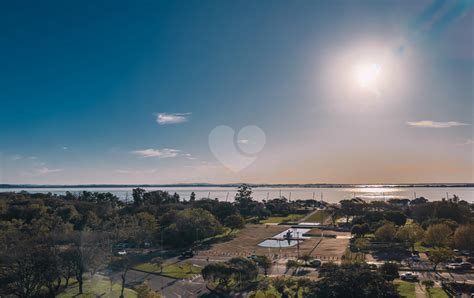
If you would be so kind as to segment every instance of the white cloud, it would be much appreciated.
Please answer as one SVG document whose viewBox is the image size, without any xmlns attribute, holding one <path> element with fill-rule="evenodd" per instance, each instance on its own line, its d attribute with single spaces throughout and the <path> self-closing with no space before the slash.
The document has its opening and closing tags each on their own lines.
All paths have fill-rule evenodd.
<svg viewBox="0 0 474 298">
<path fill-rule="evenodd" d="M 14 154 L 16 155 L 11 156 L 11 159 L 15 161 L 17 160 L 21 160 L 23 157 L 20 155 Z"/>
<path fill-rule="evenodd" d="M 47 175 L 49 174 L 63 171 L 63 169 L 51 169 L 47 167 L 43 167 L 38 169 L 34 172 L 35 177 L 36 176 L 42 176 Z"/>
<path fill-rule="evenodd" d="M 119 169 L 114 172 L 116 172 L 122 174 L 131 174 L 135 175 L 144 174 L 152 174 L 157 172 L 157 170 L 156 169 L 146 170 L 131 170 L 123 169 Z"/>
<path fill-rule="evenodd" d="M 171 124 L 177 124 L 182 123 L 188 121 L 189 117 L 192 113 L 158 113 L 157 116 L 156 120 L 158 124 L 162 125 Z"/>
<path fill-rule="evenodd" d="M 240 139 L 242 140 L 238 140 L 238 143 L 245 144 L 249 144 L 249 140 L 245 139 Z"/>
<path fill-rule="evenodd" d="M 63 146 L 62 149 L 64 150 L 68 150 L 68 147 L 67 146 Z"/>
<path fill-rule="evenodd" d="M 458 122 L 457 121 L 439 122 L 428 120 L 422 120 L 424 121 L 406 122 L 407 126 L 408 125 L 416 127 L 427 128 L 447 128 L 459 126 L 463 126 L 470 125 L 470 124 Z"/>
<path fill-rule="evenodd" d="M 176 149 L 173 149 L 165 148 L 163 149 L 148 149 L 132 151 L 132 153 L 140 156 L 144 158 L 156 157 L 161 158 L 168 158 L 175 157 L 179 156 L 179 155 L 181 151 Z"/>
<path fill-rule="evenodd" d="M 457 144 L 455 144 L 461 146 L 466 145 L 473 145 L 474 143 L 474 139 L 469 139 L 465 140 L 465 142 Z"/>
</svg>

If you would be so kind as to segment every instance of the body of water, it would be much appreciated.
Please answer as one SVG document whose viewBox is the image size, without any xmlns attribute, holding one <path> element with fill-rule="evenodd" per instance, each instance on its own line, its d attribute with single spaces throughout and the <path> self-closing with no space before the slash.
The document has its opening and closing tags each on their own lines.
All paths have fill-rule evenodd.
<svg viewBox="0 0 474 298">
<path fill-rule="evenodd" d="M 287 187 L 283 188 L 269 187 L 257 187 L 253 188 L 253 198 L 260 201 L 262 200 L 276 198 L 283 196 L 292 200 L 301 199 L 313 199 L 322 200 L 333 203 L 356 196 L 368 200 L 378 200 L 394 198 L 407 198 L 412 199 L 416 196 L 418 197 L 422 196 L 431 201 L 440 200 L 447 197 L 452 198 L 454 194 L 464 200 L 470 202 L 474 202 L 474 187 L 397 187 L 368 186 L 364 187 L 330 188 L 319 187 L 315 188 L 305 187 Z M 214 187 L 209 186 L 205 187 L 143 187 L 148 191 L 161 190 L 179 194 L 181 198 L 188 200 L 192 191 L 196 193 L 196 198 L 217 198 L 224 201 L 233 201 L 237 189 L 234 187 Z M 83 188 L 66 188 L 8 188 L 0 189 L 0 192 L 15 191 L 13 192 L 26 191 L 32 193 L 45 193 L 64 194 L 67 190 L 74 193 L 83 191 L 100 192 L 110 192 L 125 200 L 132 200 L 132 187 L 126 187 L 94 188 L 89 187 Z"/>
</svg>

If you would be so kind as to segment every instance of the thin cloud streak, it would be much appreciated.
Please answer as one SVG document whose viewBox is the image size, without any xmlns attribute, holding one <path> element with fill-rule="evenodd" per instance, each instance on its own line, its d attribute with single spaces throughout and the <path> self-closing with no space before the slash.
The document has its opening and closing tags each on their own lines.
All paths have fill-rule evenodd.
<svg viewBox="0 0 474 298">
<path fill-rule="evenodd" d="M 153 149 L 149 148 L 151 149 L 137 150 L 130 152 L 137 155 L 138 155 L 143 158 L 170 158 L 179 156 L 179 155 L 181 151 L 180 150 L 167 148 L 161 149 Z"/>
<path fill-rule="evenodd" d="M 429 120 L 421 120 L 423 121 L 406 122 L 407 125 L 415 127 L 426 128 L 447 128 L 461 126 L 466 126 L 471 124 L 469 124 L 455 121 L 442 122 L 438 122 Z"/>
<path fill-rule="evenodd" d="M 36 176 L 42 176 L 63 171 L 63 169 L 51 169 L 47 167 L 43 167 L 38 169 L 37 169 L 33 175 Z"/>
<path fill-rule="evenodd" d="M 189 113 L 158 113 L 157 115 L 156 122 L 160 125 L 173 124 L 177 124 L 187 122 L 191 113 L 187 112 Z"/>
</svg>

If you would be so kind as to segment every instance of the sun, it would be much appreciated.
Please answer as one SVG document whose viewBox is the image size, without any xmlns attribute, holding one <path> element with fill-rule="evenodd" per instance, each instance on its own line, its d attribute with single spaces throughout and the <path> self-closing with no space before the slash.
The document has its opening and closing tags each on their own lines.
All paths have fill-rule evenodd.
<svg viewBox="0 0 474 298">
<path fill-rule="evenodd" d="M 364 64 L 358 65 L 355 69 L 355 75 L 357 82 L 358 83 L 360 87 L 371 89 L 376 89 L 378 80 L 380 75 L 381 69 L 380 65 L 375 63 L 371 63 L 369 64 Z"/>
</svg>

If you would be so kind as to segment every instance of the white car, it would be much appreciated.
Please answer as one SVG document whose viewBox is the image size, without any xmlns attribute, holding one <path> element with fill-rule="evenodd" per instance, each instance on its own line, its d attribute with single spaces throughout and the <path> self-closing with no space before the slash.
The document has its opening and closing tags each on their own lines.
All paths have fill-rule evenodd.
<svg viewBox="0 0 474 298">
<path fill-rule="evenodd" d="M 405 273 L 400 275 L 400 276 L 402 280 L 413 281 L 419 280 L 418 279 L 418 274 L 417 274 L 414 272 L 409 272 Z"/>
<path fill-rule="evenodd" d="M 448 270 L 458 270 L 462 269 L 462 265 L 458 263 L 452 263 L 447 265 L 444 267 Z"/>
<path fill-rule="evenodd" d="M 122 251 L 118 251 L 117 254 L 121 256 L 127 255 L 127 251 L 123 250 Z"/>
</svg>

